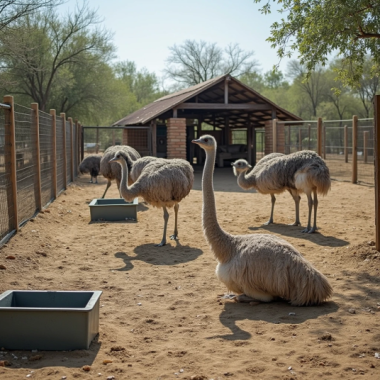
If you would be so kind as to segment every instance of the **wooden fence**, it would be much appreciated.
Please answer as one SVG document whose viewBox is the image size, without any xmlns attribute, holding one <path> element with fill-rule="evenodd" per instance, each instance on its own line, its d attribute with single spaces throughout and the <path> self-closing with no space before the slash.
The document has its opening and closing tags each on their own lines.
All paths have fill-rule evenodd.
<svg viewBox="0 0 380 380">
<path fill-rule="evenodd" d="M 39 110 L 37 103 L 32 103 L 30 108 L 15 104 L 12 96 L 5 96 L 0 106 L 0 246 L 6 242 L 22 225 L 58 197 L 61 192 L 77 177 L 80 160 L 80 147 L 81 125 L 62 113 L 57 117 L 55 109 L 47 113 Z"/>
</svg>

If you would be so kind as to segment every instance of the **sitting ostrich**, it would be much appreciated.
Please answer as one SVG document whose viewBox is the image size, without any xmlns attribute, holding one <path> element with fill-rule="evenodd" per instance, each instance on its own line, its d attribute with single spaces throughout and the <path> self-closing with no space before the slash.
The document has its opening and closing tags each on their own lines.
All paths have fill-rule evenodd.
<svg viewBox="0 0 380 380">
<path fill-rule="evenodd" d="M 100 171 L 103 176 L 107 179 L 107 185 L 103 195 L 101 198 L 105 197 L 106 193 L 111 185 L 111 180 L 116 180 L 117 186 L 119 190 L 121 178 L 121 169 L 119 164 L 110 162 L 110 160 L 114 157 L 116 152 L 120 151 L 124 156 L 126 160 L 127 164 L 130 169 L 134 161 L 141 157 L 139 153 L 133 148 L 129 146 L 125 145 L 120 145 L 116 146 L 111 146 L 106 149 L 101 160 L 100 165 Z M 128 183 L 131 184 L 131 178 L 128 177 Z"/>
<path fill-rule="evenodd" d="M 294 226 L 300 225 L 299 213 L 300 193 L 304 192 L 307 196 L 309 209 L 308 220 L 308 226 L 301 232 L 314 233 L 317 229 L 316 223 L 318 202 L 317 193 L 326 195 L 331 187 L 331 182 L 328 167 L 320 156 L 312 151 L 305 150 L 286 155 L 279 153 L 272 153 L 260 160 L 256 166 L 250 171 L 251 167 L 246 160 L 240 159 L 232 163 L 234 174 L 238 177 L 237 181 L 239 186 L 244 189 L 248 189 L 253 188 L 262 194 L 271 194 L 271 214 L 267 224 L 273 223 L 273 212 L 276 199 L 274 194 L 278 194 L 288 190 L 294 199 L 296 215 Z M 311 215 L 314 206 L 314 220 L 313 227 L 311 227 Z"/>
<path fill-rule="evenodd" d="M 232 235 L 223 230 L 218 223 L 213 186 L 213 174 L 217 143 L 213 136 L 207 135 L 193 141 L 206 151 L 206 160 L 203 172 L 202 183 L 203 202 L 202 221 L 204 234 L 218 262 L 216 269 L 216 274 L 219 280 L 224 283 L 229 291 L 235 293 L 235 300 L 239 302 L 256 301 L 261 302 L 269 302 L 278 297 L 287 300 L 293 305 L 297 306 L 318 304 L 323 302 L 331 296 L 333 290 L 326 277 L 316 269 L 289 243 L 285 240 L 276 236 L 268 234 Z"/>
<path fill-rule="evenodd" d="M 102 156 L 100 155 L 89 155 L 83 159 L 79 166 L 79 171 L 81 174 L 85 174 L 89 173 L 91 177 L 90 182 L 91 183 L 98 183 L 97 178 L 98 175 L 100 171 L 100 163 Z M 95 182 L 93 182 L 93 177 L 95 180 Z"/>
<path fill-rule="evenodd" d="M 142 161 L 145 164 L 135 182 L 129 187 L 127 181 L 129 170 L 126 160 L 122 153 L 119 150 L 111 161 L 119 163 L 121 167 L 121 175 L 120 192 L 122 197 L 127 201 L 132 201 L 135 197 L 140 196 L 148 203 L 156 207 L 162 207 L 164 214 L 164 228 L 162 241 L 155 246 L 164 246 L 166 243 L 166 233 L 169 214 L 166 207 L 174 207 L 175 215 L 175 225 L 174 232 L 169 239 L 176 240 L 178 236 L 178 231 L 177 227 L 179 203 L 182 199 L 188 195 L 192 187 L 194 179 L 193 168 L 186 160 L 180 159 L 163 159 L 159 158 L 153 159 L 148 163 L 142 158 L 136 161 L 133 165 L 136 169 Z"/>
</svg>

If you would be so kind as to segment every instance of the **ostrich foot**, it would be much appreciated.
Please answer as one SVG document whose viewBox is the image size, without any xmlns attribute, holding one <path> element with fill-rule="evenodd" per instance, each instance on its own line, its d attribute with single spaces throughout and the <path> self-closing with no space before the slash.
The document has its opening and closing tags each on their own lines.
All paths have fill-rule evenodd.
<svg viewBox="0 0 380 380">
<path fill-rule="evenodd" d="M 226 294 L 220 294 L 216 297 L 220 300 L 223 299 L 234 300 L 236 296 L 235 294 L 228 293 Z"/>
<path fill-rule="evenodd" d="M 308 227 L 306 228 L 300 232 L 304 233 L 313 233 L 317 231 L 317 228 L 314 228 Z"/>
<path fill-rule="evenodd" d="M 318 229 L 319 228 L 314 227 L 312 228 L 308 231 L 309 234 L 312 233 L 316 232 Z"/>
<path fill-rule="evenodd" d="M 178 239 L 177 235 L 174 234 L 170 236 L 170 239 L 173 240 L 178 240 Z"/>
<path fill-rule="evenodd" d="M 265 226 L 269 225 L 270 224 L 274 224 L 273 219 L 269 219 L 266 223 L 262 224 Z"/>
<path fill-rule="evenodd" d="M 234 299 L 235 301 L 236 302 L 241 303 L 258 304 L 261 302 L 256 299 L 251 297 L 244 294 L 239 294 L 241 295 L 236 295 Z"/>
<path fill-rule="evenodd" d="M 161 247 L 166 245 L 166 240 L 162 240 L 160 243 L 155 245 L 155 247 Z"/>
<path fill-rule="evenodd" d="M 287 225 L 289 226 L 298 226 L 302 223 L 295 221 L 294 223 L 290 224 Z"/>
</svg>

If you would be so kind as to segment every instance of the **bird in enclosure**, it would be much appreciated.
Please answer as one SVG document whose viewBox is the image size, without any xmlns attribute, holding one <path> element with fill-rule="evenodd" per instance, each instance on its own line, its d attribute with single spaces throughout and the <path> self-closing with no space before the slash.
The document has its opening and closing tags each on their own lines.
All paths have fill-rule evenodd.
<svg viewBox="0 0 380 380">
<path fill-rule="evenodd" d="M 99 174 L 100 170 L 100 163 L 102 156 L 100 155 L 89 155 L 83 159 L 79 166 L 79 172 L 82 174 L 87 174 L 89 173 L 91 177 L 90 182 L 91 183 L 98 183 L 97 178 Z"/>
<path fill-rule="evenodd" d="M 105 190 L 101 198 L 104 198 L 108 190 L 111 185 L 111 180 L 116 180 L 117 188 L 120 189 L 121 173 L 121 169 L 120 165 L 114 162 L 109 161 L 114 157 L 116 152 L 120 151 L 124 155 L 127 164 L 130 170 L 134 161 L 141 157 L 139 153 L 135 149 L 130 146 L 126 145 L 118 145 L 116 146 L 111 146 L 106 149 L 101 160 L 100 165 L 100 171 L 103 176 L 107 179 L 107 185 Z M 132 178 L 128 177 L 128 183 L 131 184 L 131 179 Z"/>
<path fill-rule="evenodd" d="M 267 224 L 273 223 L 273 212 L 276 199 L 274 194 L 279 194 L 287 190 L 293 197 L 295 204 L 295 222 L 291 225 L 296 226 L 301 225 L 299 215 L 300 193 L 305 193 L 308 200 L 308 223 L 306 228 L 301 232 L 314 233 L 317 229 L 317 217 L 318 199 L 317 194 L 326 195 L 330 189 L 331 183 L 329 169 L 324 161 L 316 152 L 305 150 L 286 155 L 279 153 L 273 153 L 261 159 L 253 169 L 245 159 L 240 159 L 232 163 L 234 173 L 237 177 L 238 185 L 243 189 L 247 190 L 252 188 L 263 194 L 271 194 L 271 213 Z M 311 226 L 311 215 L 314 207 L 314 217 L 313 226 Z"/>
<path fill-rule="evenodd" d="M 234 293 L 233 298 L 238 302 L 269 302 L 277 298 L 284 299 L 297 306 L 321 304 L 332 295 L 332 288 L 325 276 L 313 267 L 311 263 L 304 258 L 298 250 L 285 240 L 274 235 L 266 234 L 232 235 L 223 230 L 218 223 L 213 185 L 213 175 L 217 144 L 215 138 L 209 135 L 205 135 L 193 141 L 206 151 L 206 160 L 203 171 L 202 184 L 203 203 L 202 216 L 202 223 L 204 234 L 218 262 L 216 269 L 216 274 L 219 280 L 224 283 L 229 291 Z"/>
<path fill-rule="evenodd" d="M 136 197 L 140 196 L 148 203 L 155 207 L 162 207 L 164 215 L 164 228 L 162 241 L 155 246 L 164 246 L 166 243 L 166 233 L 169 216 L 167 208 L 174 207 L 175 215 L 175 224 L 174 233 L 169 238 L 176 241 L 178 237 L 178 213 L 180 201 L 189 194 L 193 184 L 194 179 L 193 168 L 186 160 L 180 159 L 167 159 L 157 158 L 148 162 L 142 158 L 138 160 L 133 164 L 140 172 L 135 182 L 129 186 L 127 180 L 129 173 L 129 168 L 126 160 L 121 151 L 117 151 L 111 162 L 120 164 L 122 175 L 120 186 L 120 192 L 123 198 L 127 201 L 131 201 Z"/>
</svg>

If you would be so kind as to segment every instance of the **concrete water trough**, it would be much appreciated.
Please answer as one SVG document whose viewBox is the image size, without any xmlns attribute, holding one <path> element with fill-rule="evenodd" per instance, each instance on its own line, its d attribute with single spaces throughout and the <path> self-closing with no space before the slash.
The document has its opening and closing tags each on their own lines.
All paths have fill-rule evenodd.
<svg viewBox="0 0 380 380">
<path fill-rule="evenodd" d="M 91 217 L 91 221 L 137 221 L 137 216 L 138 196 L 131 202 L 126 202 L 123 198 L 111 199 L 94 199 L 89 203 Z"/>
<path fill-rule="evenodd" d="M 45 291 L 23 290 L 8 290 L 0 295 L 0 347 L 12 350 L 65 350 L 88 349 L 92 340 L 99 333 L 99 306 L 101 291 Z"/>
</svg>

